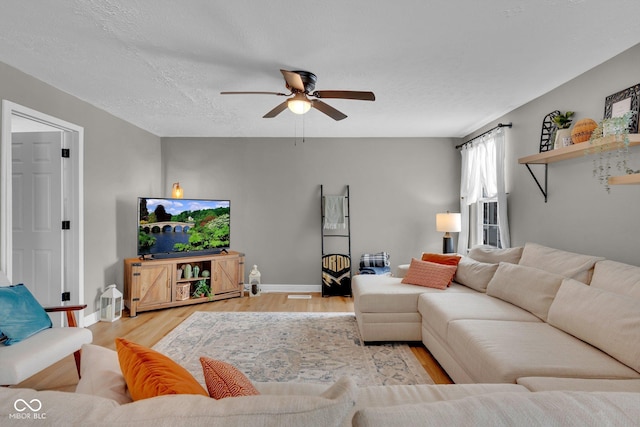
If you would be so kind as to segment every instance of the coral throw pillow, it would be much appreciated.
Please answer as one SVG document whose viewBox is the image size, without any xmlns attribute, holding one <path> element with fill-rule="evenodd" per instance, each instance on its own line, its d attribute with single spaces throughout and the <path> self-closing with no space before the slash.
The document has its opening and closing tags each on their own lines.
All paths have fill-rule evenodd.
<svg viewBox="0 0 640 427">
<path fill-rule="evenodd" d="M 118 337 L 115 341 L 120 367 L 133 401 L 164 395 L 177 394 L 197 394 L 208 396 L 207 392 L 189 372 L 169 358 L 153 350 Z"/>
<path fill-rule="evenodd" d="M 451 282 L 455 274 L 457 267 L 454 265 L 446 265 L 425 261 L 418 260 L 413 258 L 407 273 L 401 283 L 423 286 L 439 289 L 446 289 Z"/>
<path fill-rule="evenodd" d="M 233 366 L 225 362 L 205 357 L 201 357 L 200 359 L 206 384 L 210 397 L 217 399 L 232 397 L 258 395 L 260 394 L 251 382 L 243 373 Z"/>
<path fill-rule="evenodd" d="M 451 255 L 432 253 L 422 253 L 422 261 L 426 261 L 446 265 L 452 265 L 457 266 L 460 261 L 461 256 L 457 255 Z"/>
</svg>

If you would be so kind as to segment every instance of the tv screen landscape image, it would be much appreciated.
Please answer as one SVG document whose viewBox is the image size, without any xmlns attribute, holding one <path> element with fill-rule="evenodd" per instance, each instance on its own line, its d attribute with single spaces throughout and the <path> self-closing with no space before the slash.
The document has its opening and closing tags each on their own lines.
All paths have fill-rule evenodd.
<svg viewBox="0 0 640 427">
<path fill-rule="evenodd" d="M 138 202 L 138 255 L 143 256 L 148 255 L 157 257 L 162 256 L 196 255 L 200 253 L 216 253 L 229 248 L 230 244 L 230 200 L 224 200 L 150 198 L 139 197 Z"/>
</svg>

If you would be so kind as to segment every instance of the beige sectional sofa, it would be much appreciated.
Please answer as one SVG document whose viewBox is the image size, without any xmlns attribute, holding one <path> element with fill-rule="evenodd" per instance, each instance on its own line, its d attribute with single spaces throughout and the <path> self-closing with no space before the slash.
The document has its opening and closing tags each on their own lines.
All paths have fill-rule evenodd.
<svg viewBox="0 0 640 427">
<path fill-rule="evenodd" d="M 595 379 L 640 379 L 640 268 L 592 256 L 573 253 L 528 243 L 523 247 L 506 250 L 475 248 L 459 262 L 454 283 L 445 291 L 403 283 L 401 277 L 355 276 L 353 283 L 354 305 L 360 331 L 365 341 L 421 341 L 456 383 L 516 383 L 527 377 Z"/>
<path fill-rule="evenodd" d="M 331 385 L 286 383 L 255 384 L 261 394 L 256 396 L 232 397 L 218 400 L 198 395 L 168 395 L 121 404 L 112 399 L 98 395 L 24 389 L 0 388 L 0 425 L 33 426 L 54 425 L 101 426 L 172 427 L 178 425 L 240 427 L 252 426 L 297 427 L 364 427 L 383 426 L 388 427 L 462 425 L 485 426 L 634 426 L 640 424 L 640 393 L 628 391 L 640 390 L 640 380 L 631 380 L 623 387 L 618 384 L 610 387 L 612 391 L 581 392 L 582 384 L 565 384 L 566 390 L 532 392 L 521 384 L 478 384 L 357 387 L 352 379 L 344 378 Z"/>
</svg>

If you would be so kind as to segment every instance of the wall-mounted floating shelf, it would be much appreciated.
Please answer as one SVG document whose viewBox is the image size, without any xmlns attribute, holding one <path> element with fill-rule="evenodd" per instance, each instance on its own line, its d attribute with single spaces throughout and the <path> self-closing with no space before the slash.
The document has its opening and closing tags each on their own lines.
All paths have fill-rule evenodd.
<svg viewBox="0 0 640 427">
<path fill-rule="evenodd" d="M 547 202 L 547 166 L 548 164 L 579 157 L 599 149 L 602 151 L 608 151 L 620 148 L 624 144 L 620 136 L 611 135 L 606 137 L 600 138 L 590 142 L 579 143 L 549 151 L 523 157 L 518 160 L 519 164 L 524 164 L 527 168 Z M 617 184 L 631 184 L 640 183 L 640 177 L 635 178 L 636 182 L 626 182 L 633 181 L 634 178 L 627 178 L 627 176 L 611 177 L 609 183 L 614 185 Z M 529 165 L 544 165 L 544 188 L 531 169 Z M 640 134 L 629 134 L 629 146 L 633 146 L 640 145 Z M 611 182 L 612 178 L 615 181 L 621 180 L 622 182 Z"/>
<path fill-rule="evenodd" d="M 618 176 L 613 176 L 608 179 L 609 185 L 627 185 L 640 184 L 640 173 L 631 174 Z"/>
</svg>

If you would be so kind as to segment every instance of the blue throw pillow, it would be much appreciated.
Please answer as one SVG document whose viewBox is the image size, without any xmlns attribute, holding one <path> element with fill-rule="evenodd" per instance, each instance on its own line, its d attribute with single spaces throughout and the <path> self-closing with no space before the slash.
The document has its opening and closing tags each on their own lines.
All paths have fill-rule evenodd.
<svg viewBox="0 0 640 427">
<path fill-rule="evenodd" d="M 7 337 L 3 344 L 6 345 L 11 345 L 21 341 L 45 329 L 53 327 L 51 321 L 48 315 L 43 308 L 23 284 L 0 288 L 0 334 Z"/>
</svg>

